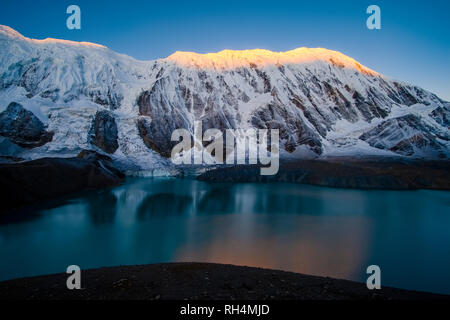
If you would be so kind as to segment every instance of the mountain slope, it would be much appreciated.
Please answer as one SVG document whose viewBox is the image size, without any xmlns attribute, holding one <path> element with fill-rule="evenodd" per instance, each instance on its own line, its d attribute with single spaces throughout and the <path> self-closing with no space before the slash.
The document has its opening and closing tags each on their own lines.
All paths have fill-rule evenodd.
<svg viewBox="0 0 450 320">
<path fill-rule="evenodd" d="M 364 156 L 377 155 L 434 158 L 448 158 L 450 149 L 448 127 L 450 105 L 431 93 L 418 87 L 389 79 L 338 52 L 319 48 L 301 48 L 278 54 L 265 50 L 224 51 L 206 55 L 184 52 L 177 52 L 165 59 L 144 62 L 116 53 L 100 45 L 51 39 L 37 40 L 26 38 L 7 26 L 0 26 L 0 112 L 13 101 L 20 103 L 47 124 L 47 130 L 54 133 L 52 141 L 43 146 L 26 151 L 26 156 L 34 158 L 52 154 L 72 155 L 85 148 L 98 149 L 88 134 L 94 131 L 109 132 L 92 126 L 103 121 L 94 121 L 97 111 L 108 109 L 117 127 L 117 149 L 112 156 L 125 166 L 139 170 L 171 167 L 167 158 L 174 143 L 170 141 L 172 130 L 185 127 L 192 133 L 194 121 L 202 120 L 203 130 L 210 128 L 275 128 L 280 130 L 282 157 L 324 157 L 336 155 Z"/>
</svg>

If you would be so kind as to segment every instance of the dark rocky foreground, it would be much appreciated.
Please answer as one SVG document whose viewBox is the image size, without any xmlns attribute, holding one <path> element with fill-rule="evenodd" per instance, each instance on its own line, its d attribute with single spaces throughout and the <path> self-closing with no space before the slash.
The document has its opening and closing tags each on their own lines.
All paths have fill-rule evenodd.
<svg viewBox="0 0 450 320">
<path fill-rule="evenodd" d="M 0 282 L 0 300 L 105 300 L 116 299 L 133 300 L 137 299 L 152 300 L 229 300 L 233 299 L 242 300 L 450 300 L 450 296 L 388 288 L 372 291 L 368 290 L 365 284 L 342 280 L 264 269 L 227 265 L 200 263 L 173 263 L 161 264 L 105 268 L 82 271 L 81 280 L 82 290 L 68 290 L 66 286 L 67 274 L 61 274 L 13 280 Z"/>
<path fill-rule="evenodd" d="M 91 151 L 83 151 L 77 157 L 71 158 L 44 158 L 32 161 L 0 163 L 0 194 L 1 202 L 0 213 L 20 207 L 42 201 L 56 198 L 88 189 L 103 188 L 116 185 L 123 181 L 124 176 L 119 170 L 115 169 L 109 157 L 101 155 Z"/>
<path fill-rule="evenodd" d="M 423 189 L 450 190 L 450 161 L 446 160 L 425 161 L 421 160 L 408 160 L 404 158 L 379 158 L 360 159 L 340 158 L 318 160 L 301 160 L 281 163 L 278 174 L 273 176 L 261 176 L 259 166 L 255 165 L 249 166 L 237 166 L 212 169 L 200 175 L 199 180 L 210 182 L 292 182 L 330 187 L 345 188 L 374 189 L 389 189 L 400 190 Z"/>
</svg>

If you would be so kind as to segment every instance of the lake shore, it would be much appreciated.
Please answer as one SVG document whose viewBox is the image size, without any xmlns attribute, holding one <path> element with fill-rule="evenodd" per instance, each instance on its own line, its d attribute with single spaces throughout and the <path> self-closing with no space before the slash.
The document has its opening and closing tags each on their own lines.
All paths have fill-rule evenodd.
<svg viewBox="0 0 450 320">
<path fill-rule="evenodd" d="M 206 263 L 168 263 L 136 266 L 125 266 L 83 270 L 81 276 L 82 290 L 67 290 L 66 281 L 69 275 L 65 273 L 12 280 L 0 282 L 0 300 L 182 300 L 186 299 L 191 300 L 450 300 L 450 295 L 442 295 L 383 287 L 379 290 L 369 291 L 365 284 L 352 281 L 305 275 L 289 272 L 248 267 Z"/>
<path fill-rule="evenodd" d="M 286 182 L 336 188 L 391 190 L 416 190 L 420 189 L 443 190 L 450 190 L 450 160 L 414 160 L 402 158 L 348 158 L 342 157 L 323 159 L 287 161 L 281 161 L 279 172 L 272 176 L 261 176 L 259 165 L 240 165 L 212 167 L 199 174 L 200 167 L 180 167 L 182 174 L 177 178 L 190 178 L 206 182 L 218 183 L 227 182 L 237 183 L 254 182 Z M 1 195 L 2 205 L 0 209 L 0 213 L 12 211 L 16 209 L 72 195 L 78 192 L 91 189 L 103 189 L 119 185 L 125 181 L 125 175 L 108 156 L 101 155 L 92 151 L 83 151 L 77 157 L 69 158 L 45 158 L 29 161 L 16 162 L 10 159 L 3 159 L 7 163 L 0 163 L 0 186 L 4 191 Z"/>
<path fill-rule="evenodd" d="M 100 189 L 118 185 L 123 182 L 125 177 L 123 173 L 115 168 L 110 158 L 91 151 L 82 151 L 77 157 L 69 158 L 45 158 L 29 161 L 0 163 L 0 187 L 3 191 L 0 198 L 2 204 L 0 208 L 0 213 L 9 211 L 29 205 L 66 196 L 72 194 L 85 190 L 92 189 Z"/>
<path fill-rule="evenodd" d="M 280 163 L 279 173 L 272 176 L 266 176 L 260 175 L 260 165 L 242 165 L 213 168 L 200 175 L 197 179 L 206 182 L 289 182 L 336 188 L 372 189 L 385 190 L 415 190 L 419 189 L 450 190 L 450 160 L 423 160 L 400 158 L 374 157 L 370 158 L 359 158 L 337 157 L 324 159 L 284 161 Z"/>
</svg>

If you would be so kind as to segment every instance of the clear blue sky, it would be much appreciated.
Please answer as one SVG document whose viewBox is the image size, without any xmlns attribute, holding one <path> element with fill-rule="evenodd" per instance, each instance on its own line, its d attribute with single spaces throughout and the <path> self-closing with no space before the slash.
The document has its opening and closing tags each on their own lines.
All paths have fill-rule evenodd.
<svg viewBox="0 0 450 320">
<path fill-rule="evenodd" d="M 28 37 L 37 38 L 49 37 L 96 42 L 107 46 L 113 50 L 144 60 L 166 57 L 175 51 L 215 52 L 224 49 L 241 49 L 262 48 L 278 51 L 284 51 L 303 46 L 312 47 L 322 47 L 340 51 L 352 57 L 369 67 L 388 76 L 421 86 L 436 93 L 445 100 L 450 100 L 450 0 L 430 0 L 426 1 L 404 0 L 366 0 L 353 1 L 345 0 L 247 1 L 196 1 L 190 0 L 178 1 L 96 0 L 47 1 L 32 0 L 12 1 L 1 0 L 0 24 L 8 25 Z M 79 5 L 82 12 L 82 30 L 69 31 L 66 27 L 66 7 L 71 4 Z M 371 4 L 376 4 L 381 8 L 382 30 L 371 30 L 366 29 L 366 8 Z"/>
</svg>

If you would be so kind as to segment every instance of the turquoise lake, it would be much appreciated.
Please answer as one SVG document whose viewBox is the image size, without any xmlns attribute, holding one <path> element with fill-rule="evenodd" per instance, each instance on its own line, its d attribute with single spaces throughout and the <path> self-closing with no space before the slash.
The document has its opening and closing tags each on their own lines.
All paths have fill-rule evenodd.
<svg viewBox="0 0 450 320">
<path fill-rule="evenodd" d="M 69 265 L 78 265 L 83 269 L 111 266 L 183 261 L 212 262 L 262 267 L 366 282 L 366 267 L 374 264 L 381 267 L 381 285 L 450 294 L 450 191 L 372 191 L 328 188 L 286 183 L 271 183 L 213 184 L 187 179 L 163 178 L 132 178 L 121 186 L 107 190 L 86 192 L 29 210 L 6 216 L 0 222 L 0 280 L 64 272 Z"/>
</svg>

